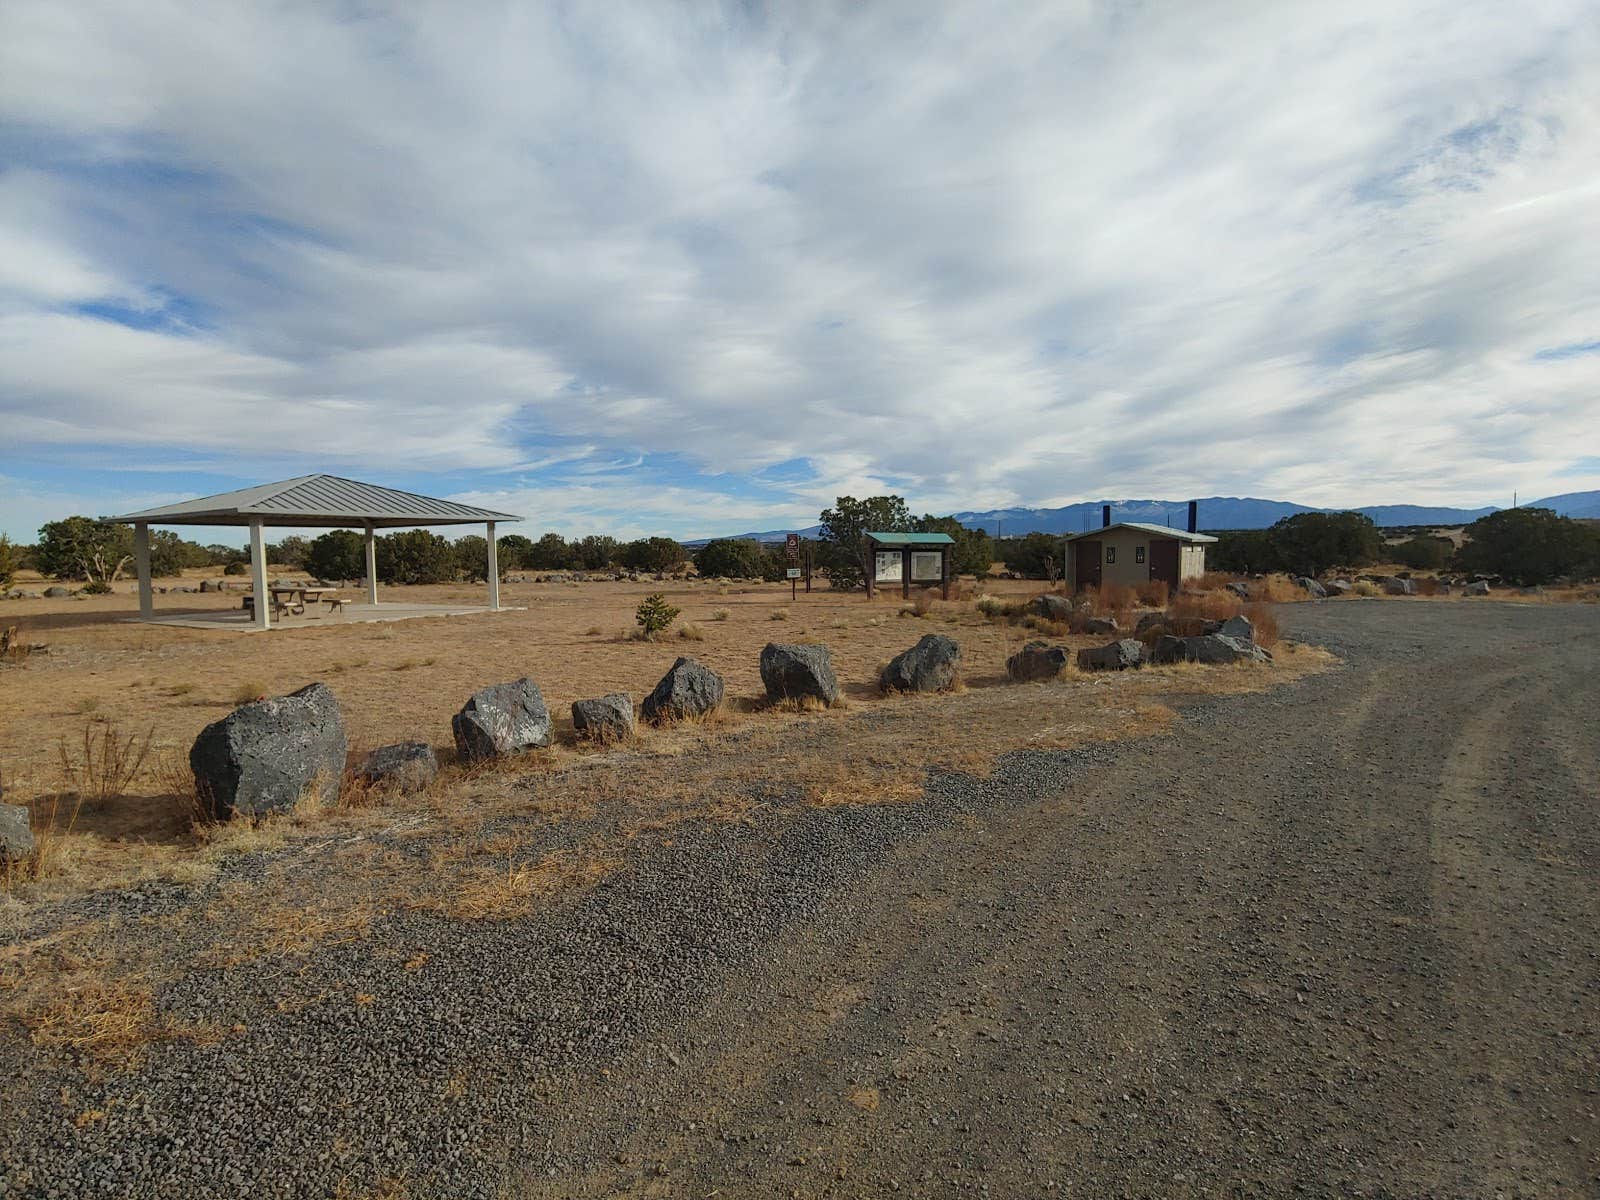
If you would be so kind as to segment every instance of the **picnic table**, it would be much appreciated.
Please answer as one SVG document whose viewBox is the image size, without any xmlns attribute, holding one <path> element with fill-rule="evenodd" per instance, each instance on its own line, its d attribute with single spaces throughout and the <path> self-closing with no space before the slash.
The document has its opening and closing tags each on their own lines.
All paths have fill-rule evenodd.
<svg viewBox="0 0 1600 1200">
<path fill-rule="evenodd" d="M 337 588 L 297 584 L 270 584 L 267 589 L 270 596 L 274 616 L 283 614 L 304 615 L 308 603 L 314 608 L 320 602 L 327 601 L 330 612 L 341 610 L 343 603 Z M 255 600 L 254 593 L 243 596 L 242 608 L 253 611 Z"/>
</svg>

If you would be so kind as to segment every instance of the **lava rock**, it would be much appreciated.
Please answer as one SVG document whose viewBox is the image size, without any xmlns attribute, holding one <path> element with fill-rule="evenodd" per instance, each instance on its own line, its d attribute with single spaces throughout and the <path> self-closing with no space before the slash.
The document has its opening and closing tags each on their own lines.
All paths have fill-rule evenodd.
<svg viewBox="0 0 1600 1200">
<path fill-rule="evenodd" d="M 760 653 L 759 670 L 769 700 L 814 698 L 827 706 L 839 701 L 840 689 L 831 665 L 831 656 L 826 644 L 783 644 L 769 643 Z"/>
<path fill-rule="evenodd" d="M 72 593 L 70 589 L 64 586 L 58 585 L 53 585 L 44 589 L 43 596 L 46 598 L 65 598 L 70 597 Z"/>
<path fill-rule="evenodd" d="M 929 634 L 924 636 L 912 647 L 893 658 L 880 675 L 880 686 L 885 691 L 906 691 L 929 692 L 946 690 L 954 685 L 961 664 L 961 651 L 958 643 L 945 635 Z"/>
<path fill-rule="evenodd" d="M 1027 682 L 1054 679 L 1067 667 L 1069 653 L 1063 648 L 1049 645 L 1041 641 L 1030 641 L 1007 660 L 1006 667 L 1008 677 L 1015 682 Z"/>
<path fill-rule="evenodd" d="M 1254 628 L 1248 617 L 1241 614 L 1232 617 L 1223 622 L 1215 632 L 1221 636 L 1238 640 L 1250 645 L 1254 645 Z"/>
<path fill-rule="evenodd" d="M 28 808 L 22 806 L 0 803 L 0 861 L 15 862 L 24 859 L 35 850 L 35 842 L 31 827 Z"/>
<path fill-rule="evenodd" d="M 1486 596 L 1490 594 L 1490 584 L 1485 580 L 1475 580 L 1464 585 L 1462 589 L 1462 596 Z"/>
<path fill-rule="evenodd" d="M 1115 619 L 1108 617 L 1094 617 L 1087 620 L 1084 624 L 1084 632 L 1087 634 L 1100 636 L 1117 634 L 1120 630 Z"/>
<path fill-rule="evenodd" d="M 243 706 L 201 731 L 188 756 L 199 793 L 219 816 L 243 815 L 256 816 L 292 807 L 314 787 L 325 801 L 336 798 L 348 749 L 345 727 L 336 699 L 326 685 L 317 682 L 288 695 L 260 700 Z"/>
<path fill-rule="evenodd" d="M 1242 661 L 1263 661 L 1271 657 L 1266 651 L 1242 640 L 1220 634 L 1184 638 L 1186 661 L 1215 665 L 1234 663 Z"/>
<path fill-rule="evenodd" d="M 1046 593 L 1035 598 L 1033 605 L 1035 615 L 1053 621 L 1067 621 L 1073 611 L 1073 604 L 1068 598 L 1051 593 Z"/>
<path fill-rule="evenodd" d="M 457 752 L 462 760 L 471 762 L 515 755 L 550 745 L 553 737 L 552 722 L 539 688 L 530 678 L 524 678 L 491 686 L 474 693 L 451 721 Z"/>
<path fill-rule="evenodd" d="M 715 709 L 721 704 L 724 694 L 724 682 L 721 676 L 691 657 L 680 657 L 641 705 L 641 712 L 646 720 L 654 722 L 702 715 Z"/>
<path fill-rule="evenodd" d="M 1165 627 L 1170 618 L 1165 612 L 1151 612 L 1141 617 L 1134 630 L 1135 636 L 1140 636 L 1153 629 Z"/>
<path fill-rule="evenodd" d="M 1379 577 L 1378 582 L 1386 594 L 1393 596 L 1416 595 L 1416 588 L 1414 582 L 1409 578 L 1389 576 Z"/>
<path fill-rule="evenodd" d="M 1309 577 L 1301 577 L 1295 582 L 1313 598 L 1322 599 L 1328 597 L 1328 590 L 1319 580 Z"/>
<path fill-rule="evenodd" d="M 1084 671 L 1117 670 L 1139 667 L 1143 664 L 1144 648 L 1142 642 L 1129 638 L 1119 640 L 1100 647 L 1079 650 L 1077 660 L 1079 669 Z"/>
<path fill-rule="evenodd" d="M 630 693 L 612 693 L 601 697 L 576 701 L 571 708 L 574 729 L 578 735 L 603 742 L 623 740 L 633 735 L 635 728 L 634 707 Z"/>
<path fill-rule="evenodd" d="M 1187 661 L 1187 638 L 1169 635 L 1161 635 L 1149 652 L 1149 662 L 1158 665 L 1165 665 Z"/>
<path fill-rule="evenodd" d="M 356 775 L 368 783 L 404 794 L 411 794 L 425 790 L 437 776 L 439 769 L 437 757 L 431 746 L 424 742 L 410 741 L 379 747 L 366 756 L 356 771 Z"/>
<path fill-rule="evenodd" d="M 1234 594 L 1241 599 L 1245 600 L 1249 600 L 1249 589 L 1247 584 L 1241 581 L 1235 581 L 1227 584 L 1226 589 Z"/>
</svg>

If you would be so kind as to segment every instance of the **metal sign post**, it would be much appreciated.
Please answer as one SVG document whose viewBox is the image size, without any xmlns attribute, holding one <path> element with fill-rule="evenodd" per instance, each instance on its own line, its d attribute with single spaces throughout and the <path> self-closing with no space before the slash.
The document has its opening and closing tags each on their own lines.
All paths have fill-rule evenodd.
<svg viewBox="0 0 1600 1200">
<path fill-rule="evenodd" d="M 800 552 L 800 545 L 798 533 L 790 533 L 786 535 L 785 552 L 787 567 L 786 575 L 791 584 L 791 602 L 797 598 L 797 581 L 802 573 L 799 568 Z"/>
</svg>

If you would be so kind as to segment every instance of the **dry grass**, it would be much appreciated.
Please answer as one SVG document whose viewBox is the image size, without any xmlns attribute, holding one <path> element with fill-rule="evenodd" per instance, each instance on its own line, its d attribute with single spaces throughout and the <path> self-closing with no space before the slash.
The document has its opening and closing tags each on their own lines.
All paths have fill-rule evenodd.
<svg viewBox="0 0 1600 1200">
<path fill-rule="evenodd" d="M 153 731 L 147 731 L 142 740 L 135 733 L 123 737 L 114 722 L 85 722 L 80 738 L 70 743 L 64 738 L 57 743 L 62 774 L 67 790 L 74 793 L 82 801 L 93 806 L 104 806 L 122 797 L 143 766 L 150 750 Z"/>
<path fill-rule="evenodd" d="M 785 621 L 789 619 L 790 613 L 787 608 L 776 608 L 769 613 L 768 620 L 773 621 Z"/>
<path fill-rule="evenodd" d="M 677 636 L 680 640 L 695 641 L 700 642 L 706 639 L 705 630 L 701 626 L 691 623 L 686 623 L 678 628 Z"/>
<path fill-rule="evenodd" d="M 237 685 L 230 698 L 230 703 L 235 706 L 241 706 L 267 698 L 268 689 L 260 683 L 255 681 L 248 681 Z"/>
<path fill-rule="evenodd" d="M 505 919 L 524 914 L 551 896 L 595 884 L 621 865 L 614 852 L 565 850 L 548 853 L 534 859 L 523 856 L 515 841 L 504 850 L 503 862 L 495 845 L 484 846 L 484 852 L 436 888 L 417 897 L 410 907 L 465 920 Z"/>
</svg>

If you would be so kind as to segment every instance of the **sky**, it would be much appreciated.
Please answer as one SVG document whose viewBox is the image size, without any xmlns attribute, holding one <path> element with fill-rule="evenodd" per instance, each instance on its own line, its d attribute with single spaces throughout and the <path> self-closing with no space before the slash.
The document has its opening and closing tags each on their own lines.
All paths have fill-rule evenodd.
<svg viewBox="0 0 1600 1200">
<path fill-rule="evenodd" d="M 0 531 L 31 541 L 40 522 L 76 512 L 108 514 L 322 470 L 528 515 L 523 532 L 701 535 L 810 525 L 837 494 L 902 493 L 917 512 L 1056 505 L 1086 498 L 1254 495 L 1318 505 L 1415 502 L 1474 506 L 1600 487 L 1600 7 L 1591 0 L 1345 0 L 1338 4 L 1160 2 L 514 3 L 3 0 L 0 25 Z"/>
</svg>

